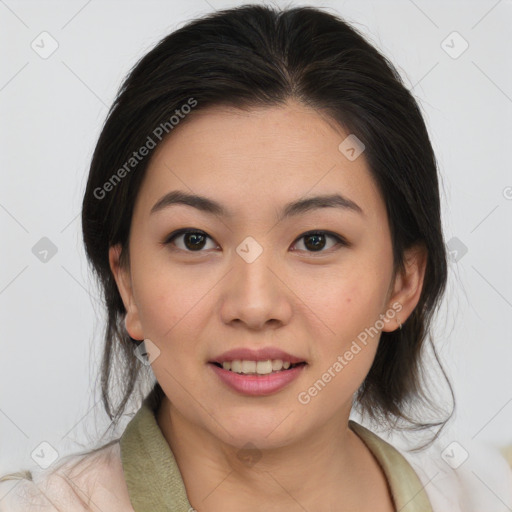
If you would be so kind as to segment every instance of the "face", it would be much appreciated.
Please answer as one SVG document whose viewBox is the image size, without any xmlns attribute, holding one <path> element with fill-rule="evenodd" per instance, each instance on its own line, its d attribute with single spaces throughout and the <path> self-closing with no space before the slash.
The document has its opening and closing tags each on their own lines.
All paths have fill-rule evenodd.
<svg viewBox="0 0 512 512">
<path fill-rule="evenodd" d="M 347 421 L 354 395 L 371 367 L 382 330 L 393 331 L 404 322 L 419 298 L 423 270 L 412 264 L 410 274 L 394 278 L 391 239 L 385 205 L 371 177 L 363 154 L 351 160 L 338 148 L 347 136 L 334 122 L 295 102 L 283 107 L 242 111 L 225 107 L 213 107 L 192 113 L 155 151 L 136 200 L 130 234 L 130 268 L 118 267 L 119 247 L 111 247 L 110 262 L 127 311 L 126 326 L 132 338 L 150 340 L 159 355 L 152 362 L 153 371 L 171 404 L 171 413 L 223 441 L 239 447 L 250 441 L 261 447 L 282 446 L 318 432 L 327 425 Z M 194 205 L 161 198 L 176 191 L 203 197 L 218 205 L 197 201 Z M 309 202 L 286 208 L 292 203 L 335 194 L 341 197 Z"/>
</svg>

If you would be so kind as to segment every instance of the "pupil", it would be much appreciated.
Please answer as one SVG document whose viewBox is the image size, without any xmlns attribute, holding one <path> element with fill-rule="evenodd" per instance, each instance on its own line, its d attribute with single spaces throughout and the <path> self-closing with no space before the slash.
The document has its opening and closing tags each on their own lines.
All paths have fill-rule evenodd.
<svg viewBox="0 0 512 512">
<path fill-rule="evenodd" d="M 197 248 L 201 249 L 204 245 L 204 239 L 205 237 L 199 233 L 186 233 L 184 238 L 186 246 L 190 249 L 197 249 Z M 187 241 L 191 240 L 193 245 L 188 245 Z M 199 244 L 196 243 L 199 242 Z M 203 242 L 203 244 L 200 243 Z"/>
<path fill-rule="evenodd" d="M 325 236 L 320 234 L 315 234 L 313 235 L 309 235 L 306 237 L 306 241 L 305 245 L 310 249 L 317 250 L 322 249 L 325 245 L 325 240 L 323 243 L 319 242 L 318 238 L 322 238 Z M 308 241 L 312 240 L 310 239 L 314 239 L 317 241 L 312 244 L 309 244 Z"/>
</svg>

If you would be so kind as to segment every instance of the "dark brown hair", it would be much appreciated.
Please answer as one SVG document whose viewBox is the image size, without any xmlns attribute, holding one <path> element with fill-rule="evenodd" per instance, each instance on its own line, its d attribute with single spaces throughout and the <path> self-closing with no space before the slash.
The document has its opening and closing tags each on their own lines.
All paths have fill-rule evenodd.
<svg viewBox="0 0 512 512">
<path fill-rule="evenodd" d="M 406 424 L 415 429 L 443 425 L 447 419 L 421 420 L 411 413 L 420 402 L 435 409 L 435 404 L 425 392 L 422 357 L 427 342 L 438 360 L 430 335 L 431 321 L 443 295 L 447 279 L 447 258 L 441 223 L 437 163 L 418 104 L 392 64 L 355 29 L 337 16 L 316 8 L 304 7 L 279 10 L 259 5 L 245 5 L 240 7 L 217 12 L 189 23 L 164 38 L 135 65 L 124 82 L 106 120 L 93 155 L 83 202 L 82 217 L 83 236 L 87 256 L 102 289 L 108 316 L 104 336 L 105 345 L 101 370 L 102 401 L 113 424 L 119 420 L 131 396 L 144 379 L 151 379 L 150 371 L 134 354 L 134 345 L 124 326 L 125 309 L 109 266 L 108 248 L 118 243 L 122 245 L 122 263 L 129 265 L 128 240 L 134 203 L 151 155 L 127 167 L 134 152 L 156 138 L 156 127 L 166 127 L 165 132 L 172 136 L 172 116 L 189 119 L 183 106 L 195 101 L 194 111 L 219 104 L 245 109 L 253 107 L 282 105 L 289 99 L 294 99 L 327 115 L 347 132 L 356 135 L 366 146 L 364 156 L 386 205 L 392 239 L 395 273 L 403 269 L 404 250 L 421 243 L 429 252 L 420 302 L 399 331 L 383 332 L 373 365 L 357 394 L 356 407 L 379 422 L 397 427 Z M 113 391 L 120 391 L 120 399 L 114 404 Z M 162 391 L 156 383 L 153 392 L 161 395 Z"/>
</svg>

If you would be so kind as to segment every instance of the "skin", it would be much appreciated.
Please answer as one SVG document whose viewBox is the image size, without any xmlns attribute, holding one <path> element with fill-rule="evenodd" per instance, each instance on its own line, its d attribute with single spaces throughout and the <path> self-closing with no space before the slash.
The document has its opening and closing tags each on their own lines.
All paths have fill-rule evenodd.
<svg viewBox="0 0 512 512">
<path fill-rule="evenodd" d="M 127 312 L 125 324 L 134 339 L 149 339 L 161 351 L 151 366 L 166 395 L 156 419 L 176 458 L 192 505 L 200 511 L 325 510 L 394 511 L 385 476 L 368 448 L 348 426 L 353 397 L 371 367 L 379 341 L 380 332 L 306 405 L 297 401 L 298 394 L 310 388 L 363 331 L 399 302 L 402 310 L 381 329 L 393 332 L 411 314 L 419 299 L 425 271 L 426 252 L 418 247 L 406 254 L 406 271 L 393 277 L 392 245 L 385 205 L 370 174 L 363 154 L 351 162 L 337 148 L 347 135 L 334 121 L 292 100 L 284 106 L 243 111 L 216 106 L 194 112 L 156 148 L 136 200 L 129 241 L 130 267 L 124 269 L 119 263 L 120 246 L 110 247 L 110 264 Z M 221 382 L 207 361 L 234 347 L 258 348 L 271 345 L 304 359 L 308 364 L 300 376 L 276 394 L 252 398 L 235 392 Z M 337 191 L 358 204 L 365 214 L 334 208 L 321 208 L 276 223 L 276 213 L 289 201 Z M 178 189 L 212 198 L 233 212 L 232 218 L 218 218 L 185 205 L 174 205 L 150 216 L 150 210 L 163 194 Z M 210 237 L 198 254 L 182 235 L 168 245 L 163 243 L 172 231 L 182 228 L 202 230 Z M 303 234 L 310 229 L 327 230 L 343 237 L 350 245 L 344 247 L 326 235 L 322 251 L 309 250 Z M 249 264 L 235 250 L 247 236 L 253 237 L 264 250 L 258 258 Z M 259 458 L 254 464 L 245 463 L 237 456 L 247 443 L 254 445 Z"/>
</svg>

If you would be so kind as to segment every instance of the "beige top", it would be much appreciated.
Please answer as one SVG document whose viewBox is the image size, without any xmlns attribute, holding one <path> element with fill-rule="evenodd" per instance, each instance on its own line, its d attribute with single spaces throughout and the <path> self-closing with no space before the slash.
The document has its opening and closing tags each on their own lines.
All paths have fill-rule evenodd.
<svg viewBox="0 0 512 512">
<path fill-rule="evenodd" d="M 37 481 L 25 480 L 11 480 L 12 488 L 7 494 L 0 492 L 0 512 L 12 512 L 34 510 L 46 512 L 60 510 L 68 512 L 82 511 L 137 512 L 190 512 L 194 510 L 188 500 L 184 483 L 172 452 L 157 423 L 155 416 L 155 404 L 147 397 L 138 411 L 128 424 L 121 438 L 96 453 L 84 456 L 73 465 L 67 464 L 60 469 Z M 349 426 L 358 435 L 373 454 L 385 473 L 397 511 L 404 512 L 432 512 L 432 508 L 422 485 L 413 468 L 395 448 L 361 425 L 350 420 Z M 31 476 L 28 471 L 24 477 Z"/>
</svg>

